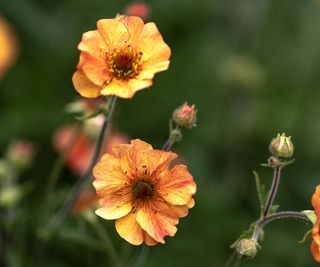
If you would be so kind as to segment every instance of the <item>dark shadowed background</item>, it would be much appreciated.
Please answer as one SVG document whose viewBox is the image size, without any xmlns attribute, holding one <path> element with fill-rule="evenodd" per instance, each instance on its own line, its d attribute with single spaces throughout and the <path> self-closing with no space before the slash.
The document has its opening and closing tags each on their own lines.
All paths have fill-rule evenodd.
<svg viewBox="0 0 320 267">
<path fill-rule="evenodd" d="M 199 109 L 197 127 L 184 133 L 184 140 L 174 146 L 174 150 L 181 154 L 198 184 L 196 205 L 190 212 L 189 216 L 180 220 L 176 237 L 166 239 L 166 244 L 152 247 L 145 266 L 150 267 L 223 266 L 231 252 L 229 246 L 251 222 L 258 218 L 259 208 L 252 171 L 258 171 L 264 183 L 270 184 L 273 171 L 260 166 L 269 156 L 268 146 L 272 137 L 281 131 L 291 135 L 295 146 L 295 163 L 284 170 L 276 202 L 281 203 L 281 210 L 298 210 L 311 209 L 310 199 L 315 187 L 320 181 L 320 78 L 320 0 L 300 0 L 227 0 L 223 1 L 191 0 L 159 0 L 148 1 L 151 11 L 150 20 L 155 22 L 172 51 L 170 70 L 157 75 L 151 88 L 140 92 L 131 100 L 118 100 L 115 122 L 118 129 L 134 138 L 140 138 L 159 148 L 167 138 L 168 120 L 173 110 L 185 101 L 195 105 Z M 15 30 L 19 40 L 20 53 L 17 61 L 0 84 L 0 147 L 3 155 L 9 141 L 15 138 L 31 139 L 36 145 L 37 155 L 32 170 L 25 173 L 21 180 L 32 180 L 35 186 L 33 191 L 20 203 L 24 218 L 19 229 L 19 241 L 12 251 L 14 266 L 27 266 L 35 237 L 33 214 L 38 209 L 43 187 L 56 155 L 52 147 L 52 137 L 55 130 L 64 123 L 72 122 L 73 118 L 65 113 L 64 106 L 78 96 L 71 83 L 71 78 L 78 60 L 79 53 L 76 47 L 83 32 L 97 28 L 95 22 L 101 18 L 112 18 L 118 13 L 122 13 L 129 1 L 88 0 L 1 0 L 0 11 Z M 316 266 L 310 254 L 310 242 L 299 244 L 304 234 L 312 226 L 295 220 L 285 220 L 267 226 L 262 248 L 254 260 L 244 261 L 241 266 L 282 267 Z M 62 234 L 49 243 L 43 265 L 48 267 L 87 266 L 109 266 L 108 254 Z M 132 254 L 134 249 L 117 235 L 112 222 L 100 220 L 101 224 L 107 228 L 118 249 Z M 57 188 L 57 196 L 71 187 L 75 180 L 66 168 Z M 78 220 L 66 223 L 64 233 L 70 228 L 80 227 L 80 235 L 96 238 L 88 226 Z"/>
</svg>

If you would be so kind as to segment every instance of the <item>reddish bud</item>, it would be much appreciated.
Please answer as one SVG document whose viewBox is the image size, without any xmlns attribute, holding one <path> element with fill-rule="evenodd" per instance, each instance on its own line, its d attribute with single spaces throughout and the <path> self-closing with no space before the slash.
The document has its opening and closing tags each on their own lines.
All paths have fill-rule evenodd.
<svg viewBox="0 0 320 267">
<path fill-rule="evenodd" d="M 195 105 L 193 105 L 191 106 L 186 103 L 176 109 L 173 114 L 172 117 L 176 124 L 184 128 L 191 128 L 196 126 L 196 122 L 197 118 L 196 113 L 197 115 L 197 110 L 195 109 Z"/>
</svg>

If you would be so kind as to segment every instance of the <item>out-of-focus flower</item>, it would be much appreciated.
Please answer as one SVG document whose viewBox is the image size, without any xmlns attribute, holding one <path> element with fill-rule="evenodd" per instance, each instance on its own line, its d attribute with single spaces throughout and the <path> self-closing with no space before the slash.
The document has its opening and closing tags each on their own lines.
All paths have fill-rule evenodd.
<svg viewBox="0 0 320 267">
<path fill-rule="evenodd" d="M 148 5 L 146 3 L 142 2 L 133 2 L 133 3 L 128 4 L 125 10 L 125 14 L 129 16 L 137 16 L 145 20 L 149 17 L 150 13 L 150 9 Z"/>
<path fill-rule="evenodd" d="M 260 87 L 264 83 L 265 79 L 265 72 L 261 65 L 260 65 L 255 61 L 251 58 L 243 55 L 232 55 L 234 56 L 227 57 L 225 61 L 221 64 L 220 69 L 220 77 L 223 82 L 229 85 L 234 86 L 250 89 L 256 89 Z"/>
<path fill-rule="evenodd" d="M 292 142 L 291 140 L 291 136 L 287 137 L 286 135 L 285 137 L 285 133 L 280 134 L 282 135 L 278 134 L 277 137 L 273 138 L 270 144 L 269 149 L 272 154 L 277 157 L 282 157 L 287 158 L 292 156 L 294 151 L 294 147 Z"/>
<path fill-rule="evenodd" d="M 195 109 L 195 105 L 191 105 L 191 106 L 186 103 L 183 104 L 183 105 L 176 109 L 173 113 L 172 117 L 173 119 L 177 124 L 178 125 L 184 128 L 191 128 L 195 126 L 196 124 L 197 116 L 197 110 Z"/>
<path fill-rule="evenodd" d="M 0 17 L 0 80 L 2 79 L 7 70 L 14 62 L 17 56 L 18 50 L 18 46 L 16 38 L 11 28 L 7 23 L 5 19 L 1 16 Z"/>
<path fill-rule="evenodd" d="M 22 140 L 18 140 L 10 144 L 8 148 L 7 154 L 7 158 L 12 165 L 16 168 L 21 170 L 26 168 L 30 166 L 33 160 L 35 153 L 34 145 L 31 142 Z"/>
<path fill-rule="evenodd" d="M 77 126 L 73 125 L 67 125 L 62 127 L 55 132 L 53 143 L 54 143 L 54 147 L 58 152 L 62 154 L 67 149 L 67 155 L 65 155 L 65 161 L 69 168 L 73 171 L 75 175 L 79 176 L 84 173 L 87 169 L 94 153 L 96 136 L 92 135 L 95 131 L 93 126 L 90 131 L 88 131 L 89 127 L 84 126 L 84 129 L 77 129 Z M 102 149 L 103 153 L 110 152 L 112 146 L 119 144 L 126 143 L 130 140 L 126 135 L 114 132 L 107 137 Z M 88 120 L 95 120 L 96 118 Z M 91 126 L 96 124 L 92 123 Z"/>
<path fill-rule="evenodd" d="M 311 199 L 311 202 L 314 209 L 317 217 L 317 221 L 314 225 L 312 232 L 313 242 L 312 240 L 311 248 L 311 252 L 313 257 L 315 261 L 320 262 L 320 185 L 318 185 Z"/>
<path fill-rule="evenodd" d="M 145 25 L 141 18 L 134 16 L 118 16 L 113 19 L 102 19 L 97 22 L 97 30 L 87 32 L 83 34 L 82 40 L 78 46 L 80 53 L 80 57 L 77 69 L 72 78 L 75 89 L 84 97 L 93 98 L 103 95 L 114 95 L 124 98 L 131 98 L 139 90 L 143 89 L 152 85 L 155 73 L 166 70 L 169 65 L 169 60 L 171 53 L 170 49 L 164 41 L 155 24 L 150 22 Z"/>
<path fill-rule="evenodd" d="M 95 179 L 93 184 L 96 189 L 99 198 L 99 202 L 102 207 L 96 210 L 96 214 L 105 219 L 111 220 L 116 219 L 115 223 L 116 229 L 120 236 L 132 244 L 139 245 L 144 242 L 148 245 L 154 245 L 158 243 L 165 243 L 164 236 L 173 236 L 177 230 L 176 226 L 179 222 L 179 218 L 184 217 L 188 214 L 188 209 L 194 206 L 193 196 L 196 191 L 196 185 L 191 174 L 188 171 L 186 165 L 177 165 L 172 168 L 168 168 L 171 161 L 177 157 L 175 153 L 158 150 L 154 150 L 151 145 L 140 140 L 131 140 L 131 144 L 120 145 L 113 148 L 112 154 L 105 154 L 95 167 L 93 171 Z"/>
</svg>

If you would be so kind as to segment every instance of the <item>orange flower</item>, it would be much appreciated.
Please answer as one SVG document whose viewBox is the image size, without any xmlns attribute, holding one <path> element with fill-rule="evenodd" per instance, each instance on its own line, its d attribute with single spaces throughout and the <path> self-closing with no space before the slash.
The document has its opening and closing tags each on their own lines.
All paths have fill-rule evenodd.
<svg viewBox="0 0 320 267">
<path fill-rule="evenodd" d="M 316 190 L 313 195 L 311 200 L 312 206 L 313 206 L 317 217 L 317 221 L 313 228 L 312 232 L 313 240 L 311 246 L 311 252 L 313 257 L 315 261 L 320 262 L 320 219 L 319 221 L 320 215 L 320 186 L 319 184 L 316 188 Z"/>
<path fill-rule="evenodd" d="M 1 80 L 3 76 L 7 70 L 12 64 L 15 60 L 17 53 L 18 48 L 17 45 L 16 39 L 13 32 L 10 27 L 4 19 L 0 15 L 0 78 Z"/>
<path fill-rule="evenodd" d="M 92 156 L 94 152 L 95 144 L 95 139 L 88 135 L 82 128 L 78 134 L 76 125 L 67 125 L 62 127 L 55 133 L 54 138 L 54 147 L 59 153 L 63 153 L 66 148 L 71 144 L 68 153 L 65 157 L 65 161 L 68 166 L 75 174 L 79 176 L 84 173 L 87 169 L 90 163 Z M 115 132 L 108 136 L 102 150 L 105 153 L 110 152 L 112 147 L 119 144 L 123 143 L 127 143 L 129 141 L 126 135 Z"/>
<path fill-rule="evenodd" d="M 132 244 L 139 245 L 144 242 L 148 245 L 154 245 L 158 243 L 165 243 L 164 236 L 173 236 L 177 230 L 176 226 L 179 222 L 179 218 L 184 217 L 188 214 L 188 209 L 194 207 L 194 201 L 192 197 L 196 191 L 196 185 L 191 174 L 188 171 L 186 165 L 177 165 L 169 169 L 170 162 L 178 156 L 175 153 L 158 150 L 154 150 L 152 146 L 138 139 L 131 141 L 131 144 L 119 145 L 113 148 L 113 154 L 105 154 L 95 167 L 93 171 L 95 179 L 93 184 L 96 189 L 100 204 L 102 207 L 96 210 L 96 214 L 105 219 L 111 220 L 116 219 L 115 223 L 116 229 L 120 236 Z"/>
<path fill-rule="evenodd" d="M 144 24 L 141 18 L 133 16 L 118 16 L 114 19 L 102 19 L 97 22 L 97 30 L 87 32 L 83 34 L 82 40 L 78 46 L 80 53 L 80 57 L 77 69 L 72 78 L 75 89 L 84 97 L 93 98 L 103 95 L 115 95 L 124 98 L 131 98 L 139 90 L 143 89 L 152 85 L 152 80 L 155 73 L 166 70 L 169 65 L 170 49 L 164 41 L 155 24 L 151 23 Z"/>
</svg>

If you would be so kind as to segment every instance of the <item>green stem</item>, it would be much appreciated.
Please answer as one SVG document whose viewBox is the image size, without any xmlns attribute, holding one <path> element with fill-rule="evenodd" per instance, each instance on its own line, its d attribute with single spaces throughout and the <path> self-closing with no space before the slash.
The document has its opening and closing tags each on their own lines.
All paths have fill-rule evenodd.
<svg viewBox="0 0 320 267">
<path fill-rule="evenodd" d="M 268 196 L 265 206 L 264 210 L 263 215 L 262 217 L 266 217 L 268 214 L 275 198 L 278 188 L 280 180 L 281 168 L 282 167 L 275 167 L 274 172 L 274 174 L 272 183 Z"/>
</svg>

